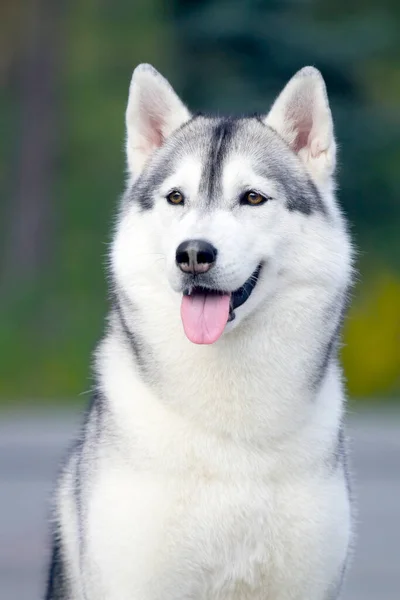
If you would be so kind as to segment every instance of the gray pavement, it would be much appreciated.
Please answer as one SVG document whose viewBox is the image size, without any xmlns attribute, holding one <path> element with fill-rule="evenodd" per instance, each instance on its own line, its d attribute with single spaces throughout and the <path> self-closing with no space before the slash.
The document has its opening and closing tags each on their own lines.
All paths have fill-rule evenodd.
<svg viewBox="0 0 400 600">
<path fill-rule="evenodd" d="M 40 600 L 43 596 L 46 565 L 48 557 L 47 520 L 49 509 L 49 499 L 58 464 L 76 429 L 79 417 L 76 412 L 25 413 L 0 413 L 0 600 Z M 400 413 L 386 411 L 379 413 L 365 412 L 349 417 L 349 433 L 353 439 L 352 459 L 358 508 L 357 541 L 353 562 L 346 584 L 342 600 L 400 600 Z"/>
</svg>

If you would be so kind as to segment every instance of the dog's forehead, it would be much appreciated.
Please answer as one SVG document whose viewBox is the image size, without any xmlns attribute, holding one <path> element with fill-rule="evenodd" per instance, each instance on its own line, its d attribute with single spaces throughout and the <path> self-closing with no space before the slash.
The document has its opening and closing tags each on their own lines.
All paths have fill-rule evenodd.
<svg viewBox="0 0 400 600">
<path fill-rule="evenodd" d="M 268 162 L 269 158 L 277 157 L 278 152 L 283 159 L 282 153 L 290 156 L 291 152 L 275 132 L 257 117 L 231 118 L 216 118 L 197 116 L 190 121 L 177 132 L 176 139 L 182 147 L 183 152 L 195 154 L 205 162 L 213 163 L 215 167 L 222 164 L 226 158 L 233 154 L 245 156 L 256 161 Z"/>
<path fill-rule="evenodd" d="M 237 163 L 241 161 L 259 176 L 279 179 L 282 169 L 278 163 L 285 164 L 287 170 L 288 164 L 294 158 L 289 150 L 277 134 L 256 117 L 244 118 L 224 118 L 216 119 L 201 117 L 196 117 L 178 132 L 173 144 L 179 146 L 179 152 L 181 159 L 191 157 L 199 163 L 201 170 L 201 176 L 198 190 L 201 197 L 211 199 L 220 198 L 223 194 L 222 184 L 225 170 L 229 168 L 233 160 Z"/>
<path fill-rule="evenodd" d="M 182 155 L 193 155 L 201 164 L 201 174 L 199 190 L 202 197 L 208 199 L 210 203 L 223 196 L 223 188 L 224 172 L 234 164 L 237 172 L 246 168 L 261 178 L 275 182 L 285 194 L 287 209 L 309 214 L 315 211 L 324 212 L 325 208 L 322 203 L 321 197 L 302 163 L 275 131 L 268 126 L 258 117 L 213 119 L 204 117 L 196 117 L 178 132 L 177 139 Z M 231 172 L 230 180 L 234 179 Z"/>
<path fill-rule="evenodd" d="M 197 162 L 199 173 L 198 196 L 210 205 L 223 198 L 224 193 L 223 186 L 224 175 L 232 163 L 246 165 L 248 170 L 260 177 L 275 182 L 283 190 L 287 209 L 301 212 L 308 215 L 316 211 L 325 212 L 320 195 L 300 161 L 276 132 L 256 117 L 240 118 L 216 118 L 195 116 L 171 136 L 150 162 L 147 168 L 129 192 L 129 199 L 137 199 L 142 209 L 150 209 L 154 204 L 154 193 L 165 181 L 174 179 L 174 175 L 182 170 L 182 166 L 190 160 Z M 176 181 L 172 184 L 179 186 L 180 181 Z"/>
</svg>

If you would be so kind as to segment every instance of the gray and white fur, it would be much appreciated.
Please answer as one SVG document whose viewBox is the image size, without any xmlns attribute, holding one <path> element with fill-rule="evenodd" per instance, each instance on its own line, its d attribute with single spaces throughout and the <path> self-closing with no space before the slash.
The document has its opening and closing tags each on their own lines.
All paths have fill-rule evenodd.
<svg viewBox="0 0 400 600">
<path fill-rule="evenodd" d="M 119 212 L 110 254 L 111 307 L 105 334 L 95 353 L 95 392 L 79 438 L 63 468 L 55 494 L 53 528 L 53 551 L 46 599 L 55 600 L 337 600 L 351 542 L 351 514 L 346 469 L 346 441 L 343 427 L 344 391 L 337 351 L 352 273 L 352 250 L 346 225 L 334 194 L 336 151 L 332 119 L 323 79 L 317 70 L 307 66 L 291 79 L 266 116 L 233 119 L 191 115 L 166 80 L 147 64 L 134 70 L 126 116 L 128 181 Z M 210 298 L 215 294 L 230 296 L 229 319 L 217 338 L 183 311 L 188 293 Z M 211 259 L 198 258 L 203 242 L 214 249 Z M 189 244 L 187 261 L 178 259 L 177 247 Z M 244 289 L 248 298 L 236 306 Z"/>
</svg>

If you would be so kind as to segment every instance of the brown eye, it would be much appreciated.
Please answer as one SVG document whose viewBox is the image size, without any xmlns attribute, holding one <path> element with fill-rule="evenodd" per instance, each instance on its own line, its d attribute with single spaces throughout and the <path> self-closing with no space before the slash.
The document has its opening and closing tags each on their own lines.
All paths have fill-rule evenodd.
<svg viewBox="0 0 400 600">
<path fill-rule="evenodd" d="M 183 204 L 184 200 L 184 199 L 183 195 L 177 190 L 173 190 L 167 197 L 167 201 L 171 204 L 177 205 L 179 204 Z"/>
<path fill-rule="evenodd" d="M 257 192 L 251 190 L 251 191 L 247 192 L 242 196 L 241 200 L 241 204 L 246 204 L 254 206 L 259 205 L 264 203 L 269 199 Z"/>
</svg>

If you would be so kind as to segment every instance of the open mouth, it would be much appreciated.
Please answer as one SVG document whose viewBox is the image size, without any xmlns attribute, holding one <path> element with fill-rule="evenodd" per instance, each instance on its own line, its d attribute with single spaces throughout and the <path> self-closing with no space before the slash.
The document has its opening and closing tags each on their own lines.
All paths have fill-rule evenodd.
<svg viewBox="0 0 400 600">
<path fill-rule="evenodd" d="M 202 286 L 194 286 L 184 291 L 181 308 L 181 317 L 186 335 L 191 342 L 198 344 L 212 344 L 220 337 L 227 323 L 234 320 L 235 316 L 235 310 L 246 302 L 250 296 L 257 283 L 261 269 L 261 264 L 257 268 L 242 286 L 233 292 L 226 292 L 222 290 L 216 290 L 200 287 Z"/>
</svg>

